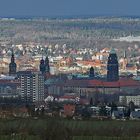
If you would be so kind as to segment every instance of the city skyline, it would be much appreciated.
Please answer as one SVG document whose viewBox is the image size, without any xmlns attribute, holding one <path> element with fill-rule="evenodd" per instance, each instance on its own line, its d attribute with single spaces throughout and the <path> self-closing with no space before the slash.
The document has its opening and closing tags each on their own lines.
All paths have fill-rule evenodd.
<svg viewBox="0 0 140 140">
<path fill-rule="evenodd" d="M 50 16 L 48 17 L 55 16 L 85 16 L 89 15 L 93 16 L 97 15 L 98 16 L 102 15 L 105 16 L 139 16 L 140 14 L 139 7 L 140 1 L 136 0 L 135 1 L 135 2 L 131 0 L 122 0 L 124 1 L 118 0 L 116 1 L 112 0 L 108 0 L 104 2 L 105 1 L 99 0 L 87 0 L 89 1 L 82 0 L 78 0 L 74 1 L 74 0 L 69 1 L 63 0 L 55 1 L 57 0 L 41 0 L 43 1 L 32 0 L 26 1 L 28 0 L 21 1 L 15 0 L 11 1 L 5 0 L 0 0 L 0 16 L 3 17 L 28 17 L 33 16 L 38 17 L 43 16 Z"/>
<path fill-rule="evenodd" d="M 4 140 L 16 139 L 20 140 L 24 139 L 29 140 L 33 139 L 42 140 L 93 140 L 104 139 L 108 140 L 112 139 L 117 140 L 130 140 L 140 139 L 140 75 L 140 9 L 139 11 L 140 0 L 39 0 L 0 0 L 0 122 L 1 126 L 0 133 L 0 139 Z"/>
</svg>

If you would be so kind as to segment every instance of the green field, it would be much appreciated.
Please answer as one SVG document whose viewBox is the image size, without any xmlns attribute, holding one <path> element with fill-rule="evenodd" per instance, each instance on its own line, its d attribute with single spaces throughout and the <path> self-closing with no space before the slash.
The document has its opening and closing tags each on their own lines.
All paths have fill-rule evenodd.
<svg viewBox="0 0 140 140">
<path fill-rule="evenodd" d="M 42 118 L 44 119 L 35 119 L 32 118 L 28 119 L 1 119 L 0 122 L 0 140 L 140 140 L 140 122 L 138 121 L 79 121 L 59 119 L 53 118 L 55 119 Z"/>
</svg>

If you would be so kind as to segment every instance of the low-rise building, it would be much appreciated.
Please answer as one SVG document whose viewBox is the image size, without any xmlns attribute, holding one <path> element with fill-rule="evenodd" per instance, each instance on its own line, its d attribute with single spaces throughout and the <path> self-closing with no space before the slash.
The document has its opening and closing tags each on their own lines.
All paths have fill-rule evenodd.
<svg viewBox="0 0 140 140">
<path fill-rule="evenodd" d="M 106 81 L 98 79 L 90 79 L 83 78 L 85 79 L 76 79 L 66 80 L 64 84 L 63 85 L 63 93 L 71 91 L 77 93 L 79 93 L 79 95 L 85 94 L 88 97 L 90 97 L 95 93 L 112 94 L 117 93 L 124 92 L 128 93 L 133 91 L 137 89 L 140 89 L 140 82 L 136 81 L 132 79 L 121 79 L 117 81 L 111 82 Z"/>
<path fill-rule="evenodd" d="M 130 114 L 130 119 L 133 120 L 140 120 L 140 111 L 132 111 Z"/>
<path fill-rule="evenodd" d="M 123 119 L 124 117 L 124 113 L 125 112 L 121 111 L 116 110 L 118 111 L 113 111 L 112 114 L 112 119 Z"/>
<path fill-rule="evenodd" d="M 18 80 L 14 79 L 0 79 L 0 97 L 5 98 L 15 98 L 19 97 L 21 90 L 20 86 L 20 82 Z"/>
<path fill-rule="evenodd" d="M 75 105 L 66 104 L 65 106 L 64 104 L 64 115 L 70 117 L 72 117 L 74 115 L 75 109 Z"/>
</svg>

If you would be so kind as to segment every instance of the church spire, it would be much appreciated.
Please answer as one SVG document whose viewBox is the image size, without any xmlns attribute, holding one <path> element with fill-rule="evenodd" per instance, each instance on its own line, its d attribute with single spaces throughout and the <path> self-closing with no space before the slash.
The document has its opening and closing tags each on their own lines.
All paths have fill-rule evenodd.
<svg viewBox="0 0 140 140">
<path fill-rule="evenodd" d="M 45 62 L 43 58 L 43 55 L 42 58 L 40 61 L 40 70 L 42 73 L 43 75 L 45 72 Z"/>
<path fill-rule="evenodd" d="M 127 58 L 126 51 L 125 49 L 124 52 L 123 57 L 126 59 Z"/>
<path fill-rule="evenodd" d="M 45 60 L 45 63 L 46 73 L 50 73 L 50 71 L 49 60 L 48 55 Z"/>
<path fill-rule="evenodd" d="M 94 68 L 92 66 L 90 69 L 89 76 L 90 78 L 94 78 Z"/>
<path fill-rule="evenodd" d="M 16 74 L 16 70 L 17 66 L 15 62 L 14 53 L 12 49 L 11 61 L 9 65 L 9 75 L 13 75 Z"/>
<path fill-rule="evenodd" d="M 13 49 L 12 49 L 11 62 L 14 63 L 15 61 Z"/>
</svg>

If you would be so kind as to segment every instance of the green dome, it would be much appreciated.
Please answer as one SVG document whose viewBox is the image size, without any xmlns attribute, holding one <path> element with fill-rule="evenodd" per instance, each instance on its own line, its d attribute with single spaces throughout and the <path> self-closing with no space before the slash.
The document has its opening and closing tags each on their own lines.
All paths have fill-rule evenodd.
<svg viewBox="0 0 140 140">
<path fill-rule="evenodd" d="M 116 54 L 116 52 L 114 48 L 112 48 L 110 52 L 110 54 Z"/>
</svg>

